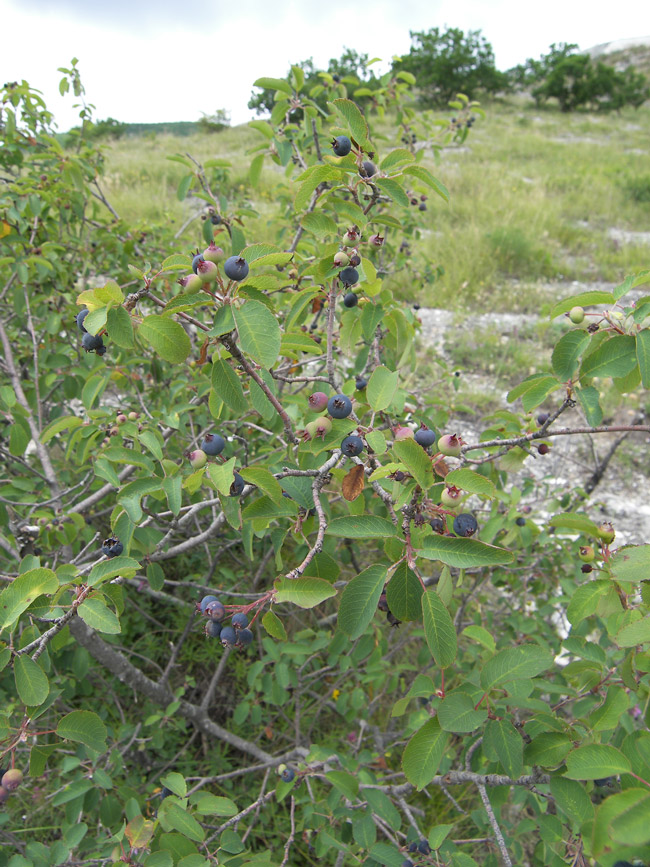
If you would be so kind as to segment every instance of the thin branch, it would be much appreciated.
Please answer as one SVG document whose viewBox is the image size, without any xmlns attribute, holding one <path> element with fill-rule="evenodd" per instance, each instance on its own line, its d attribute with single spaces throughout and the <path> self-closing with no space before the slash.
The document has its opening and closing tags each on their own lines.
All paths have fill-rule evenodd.
<svg viewBox="0 0 650 867">
<path fill-rule="evenodd" d="M 493 809 L 489 800 L 485 786 L 478 784 L 477 787 L 491 826 L 494 832 L 504 863 L 508 867 L 513 867 L 505 842 L 504 838 L 498 823 Z"/>
</svg>

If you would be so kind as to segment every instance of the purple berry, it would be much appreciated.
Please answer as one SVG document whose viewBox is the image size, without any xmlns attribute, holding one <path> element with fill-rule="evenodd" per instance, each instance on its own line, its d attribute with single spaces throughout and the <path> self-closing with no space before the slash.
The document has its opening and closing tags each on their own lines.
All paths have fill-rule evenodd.
<svg viewBox="0 0 650 867">
<path fill-rule="evenodd" d="M 226 614 L 224 605 L 217 599 L 214 599 L 207 604 L 204 613 L 211 619 L 217 621 L 222 621 Z"/>
<path fill-rule="evenodd" d="M 425 448 L 433 445 L 436 440 L 436 436 L 435 432 L 428 428 L 424 427 L 416 431 L 414 438 L 418 444 Z"/>
<path fill-rule="evenodd" d="M 200 605 L 200 610 L 202 614 L 206 614 L 206 609 L 209 603 L 213 602 L 218 601 L 217 597 L 213 595 L 207 595 L 202 598 Z"/>
<path fill-rule="evenodd" d="M 351 150 L 351 140 L 345 134 L 334 138 L 332 142 L 332 148 L 337 156 L 342 157 L 348 155 Z"/>
<path fill-rule="evenodd" d="M 349 457 L 354 457 L 360 455 L 363 450 L 364 446 L 363 440 L 358 436 L 354 435 L 351 435 L 344 438 L 341 444 L 341 450 L 343 454 Z"/>
<path fill-rule="evenodd" d="M 281 778 L 283 782 L 288 783 L 292 782 L 295 778 L 295 772 L 292 768 L 287 768 L 281 773 Z"/>
<path fill-rule="evenodd" d="M 213 638 L 219 638 L 221 634 L 222 630 L 222 625 L 220 621 L 214 620 L 210 620 L 206 623 L 205 632 L 206 636 Z"/>
<path fill-rule="evenodd" d="M 76 316 L 76 323 L 80 331 L 85 334 L 87 332 L 83 324 L 84 321 L 89 312 L 89 309 L 82 309 Z"/>
<path fill-rule="evenodd" d="M 224 647 L 233 647 L 237 641 L 237 637 L 234 629 L 230 626 L 224 626 L 221 631 L 220 638 L 221 642 Z"/>
<path fill-rule="evenodd" d="M 350 308 L 355 308 L 358 304 L 358 296 L 353 292 L 349 292 L 345 294 L 343 301 L 345 307 Z"/>
<path fill-rule="evenodd" d="M 201 253 L 197 253 L 193 256 L 192 263 L 192 269 L 195 275 L 198 273 L 198 268 L 199 264 L 205 261 L 203 256 Z"/>
<path fill-rule="evenodd" d="M 244 628 L 237 630 L 237 646 L 242 647 L 248 647 L 252 643 L 253 639 L 253 635 L 252 631 L 247 628 Z"/>
<path fill-rule="evenodd" d="M 371 161 L 364 161 L 359 171 L 360 175 L 365 178 L 369 178 L 373 176 L 377 173 L 377 168 L 375 164 Z"/>
<path fill-rule="evenodd" d="M 355 382 L 355 386 L 356 390 L 361 391 L 367 388 L 368 380 L 363 377 L 357 377 Z"/>
<path fill-rule="evenodd" d="M 123 545 L 116 537 L 111 537 L 102 542 L 102 551 L 107 557 L 112 558 L 116 557 L 122 554 L 123 550 Z"/>
<path fill-rule="evenodd" d="M 104 344 L 101 336 L 97 335 L 93 335 L 88 332 L 85 332 L 82 338 L 82 347 L 86 352 L 97 351 L 103 348 Z"/>
<path fill-rule="evenodd" d="M 240 256 L 231 256 L 224 264 L 224 271 L 227 277 L 232 280 L 240 281 L 245 279 L 249 272 L 249 266 L 246 260 Z"/>
<path fill-rule="evenodd" d="M 216 456 L 220 454 L 225 447 L 225 440 L 219 434 L 212 434 L 206 434 L 201 444 L 200 449 L 210 456 Z"/>
<path fill-rule="evenodd" d="M 475 517 L 469 513 L 462 513 L 455 517 L 453 524 L 454 533 L 459 536 L 466 537 L 472 536 L 478 530 L 478 525 Z"/>
<path fill-rule="evenodd" d="M 357 283 L 359 279 L 359 275 L 358 271 L 353 267 L 349 266 L 341 270 L 339 274 L 339 278 L 345 286 L 351 286 Z"/>
<path fill-rule="evenodd" d="M 316 392 L 309 396 L 309 408 L 314 411 L 319 412 L 323 411 L 328 406 L 328 396 L 322 392 Z"/>
<path fill-rule="evenodd" d="M 230 490 L 230 496 L 239 496 L 243 491 L 246 483 L 242 476 L 238 473 L 234 471 L 234 479 L 231 485 Z"/>
<path fill-rule="evenodd" d="M 336 419 L 343 419 L 348 417 L 352 411 L 352 402 L 349 397 L 343 394 L 336 394 L 328 400 L 327 407 L 329 414 Z"/>
<path fill-rule="evenodd" d="M 231 625 L 236 629 L 242 629 L 248 627 L 249 620 L 246 614 L 242 612 L 239 612 L 232 615 Z"/>
</svg>

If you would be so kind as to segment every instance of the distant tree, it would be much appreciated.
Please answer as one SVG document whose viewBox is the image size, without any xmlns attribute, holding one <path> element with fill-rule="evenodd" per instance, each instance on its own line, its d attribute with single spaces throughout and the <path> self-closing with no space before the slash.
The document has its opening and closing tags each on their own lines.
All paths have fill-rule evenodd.
<svg viewBox="0 0 650 867">
<path fill-rule="evenodd" d="M 516 87 L 523 88 L 543 81 L 560 61 L 578 52 L 578 45 L 574 43 L 561 43 L 551 43 L 548 54 L 540 55 L 539 61 L 528 57 L 524 64 L 519 64 L 508 71 L 508 75 L 512 84 Z"/>
<path fill-rule="evenodd" d="M 220 132 L 230 127 L 231 121 L 229 112 L 225 109 L 221 108 L 210 114 L 202 113 L 202 117 L 198 121 L 198 126 L 200 131 L 209 133 Z"/>
<path fill-rule="evenodd" d="M 409 54 L 401 57 L 398 68 L 414 74 L 420 91 L 420 102 L 426 106 L 446 105 L 459 91 L 473 98 L 480 93 L 494 94 L 509 87 L 508 75 L 496 69 L 492 45 L 481 35 L 481 31 L 469 31 L 465 33 L 459 28 L 448 28 L 443 32 L 437 27 L 425 32 L 410 32 L 412 44 Z"/>
</svg>

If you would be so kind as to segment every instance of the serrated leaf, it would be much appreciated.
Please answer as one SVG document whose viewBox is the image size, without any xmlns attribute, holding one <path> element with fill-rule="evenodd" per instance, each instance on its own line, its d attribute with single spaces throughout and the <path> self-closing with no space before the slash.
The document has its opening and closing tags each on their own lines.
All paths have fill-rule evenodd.
<svg viewBox="0 0 650 867">
<path fill-rule="evenodd" d="M 191 259 L 189 256 L 182 254 L 173 254 L 164 259 L 161 265 L 161 271 L 180 270 L 189 270 L 191 267 Z"/>
<path fill-rule="evenodd" d="M 210 815 L 228 817 L 236 815 L 239 811 L 237 805 L 230 798 L 208 794 L 201 794 L 196 802 L 195 807 L 196 812 L 202 815 Z"/>
<path fill-rule="evenodd" d="M 154 821 L 145 818 L 141 815 L 137 815 L 127 823 L 124 833 L 131 846 L 138 849 L 147 847 L 155 831 L 156 825 Z"/>
<path fill-rule="evenodd" d="M 349 99 L 340 98 L 333 100 L 333 104 L 337 111 L 345 121 L 353 138 L 355 139 L 357 143 L 363 146 L 367 141 L 369 133 L 367 124 L 363 115 L 357 105 Z"/>
<path fill-rule="evenodd" d="M 134 346 L 133 328 L 130 315 L 124 307 L 120 306 L 109 309 L 107 314 L 106 329 L 109 337 L 118 347 L 130 349 Z"/>
<path fill-rule="evenodd" d="M 349 516 L 336 518 L 331 521 L 326 531 L 328 535 L 352 539 L 389 538 L 395 536 L 397 531 L 394 525 L 389 521 L 381 517 L 369 515 Z"/>
<path fill-rule="evenodd" d="M 619 795 L 614 795 L 611 800 L 616 803 L 610 805 L 610 809 L 615 810 L 616 814 L 612 819 L 609 825 L 612 840 L 627 846 L 641 846 L 650 842 L 650 824 L 647 819 L 650 814 L 650 791 L 646 788 L 627 789 L 622 799 Z"/>
<path fill-rule="evenodd" d="M 496 497 L 496 488 L 493 482 L 489 479 L 469 469 L 462 468 L 449 472 L 445 477 L 445 483 L 449 485 L 453 485 L 468 493 L 471 493 L 491 498 Z"/>
<path fill-rule="evenodd" d="M 292 95 L 292 88 L 286 80 L 269 77 L 260 77 L 253 84 L 254 87 L 258 87 L 264 89 L 278 90 L 288 95 Z"/>
<path fill-rule="evenodd" d="M 100 752 L 105 752 L 107 732 L 106 726 L 96 713 L 88 710 L 79 710 L 67 714 L 60 719 L 56 728 L 56 732 L 59 737 L 82 743 L 91 749 Z"/>
<path fill-rule="evenodd" d="M 398 565 L 390 579 L 386 589 L 387 601 L 389 609 L 398 620 L 405 622 L 419 620 L 422 612 L 422 605 L 421 598 L 424 591 L 421 583 L 416 574 L 407 566 L 405 561 Z"/>
<path fill-rule="evenodd" d="M 83 424 L 83 419 L 77 416 L 64 416 L 56 419 L 44 428 L 41 434 L 40 440 L 44 444 L 48 442 L 55 436 L 64 431 L 70 431 L 75 429 Z"/>
<path fill-rule="evenodd" d="M 23 703 L 28 707 L 37 707 L 45 701 L 49 694 L 49 683 L 47 677 L 39 664 L 26 654 L 16 657 L 14 664 L 14 673 L 17 693 Z"/>
<path fill-rule="evenodd" d="M 486 690 L 514 680 L 534 677 L 551 667 L 553 663 L 553 655 L 547 650 L 531 643 L 502 649 L 483 666 L 480 680 L 481 686 Z"/>
<path fill-rule="evenodd" d="M 402 759 L 402 767 L 407 780 L 419 790 L 423 788 L 432 781 L 438 770 L 449 740 L 449 735 L 441 729 L 439 721 L 435 718 L 426 722 L 410 739 L 404 751 Z"/>
<path fill-rule="evenodd" d="M 457 649 L 457 638 L 451 617 L 446 607 L 435 590 L 428 590 L 422 593 L 421 601 L 424 625 L 425 638 L 438 667 L 445 668 L 452 664 L 456 657 Z"/>
<path fill-rule="evenodd" d="M 433 472 L 431 464 L 431 459 L 422 446 L 415 442 L 413 438 L 409 438 L 404 440 L 394 442 L 392 450 L 399 460 L 413 477 L 424 492 L 428 490 L 434 482 Z"/>
<path fill-rule="evenodd" d="M 592 426 L 597 426 L 601 424 L 603 417 L 603 412 L 599 400 L 599 393 L 595 387 L 591 386 L 587 386 L 575 389 L 575 394 L 585 414 L 588 423 Z"/>
<path fill-rule="evenodd" d="M 391 199 L 401 206 L 406 207 L 411 203 L 403 188 L 398 182 L 391 178 L 372 178 L 372 183 L 376 185 L 379 189 Z"/>
<path fill-rule="evenodd" d="M 386 580 L 387 568 L 382 565 L 373 565 L 361 572 L 350 581 L 345 588 L 341 597 L 338 616 L 338 627 L 354 641 L 361 636 L 371 621 L 377 609 L 377 605 Z"/>
<path fill-rule="evenodd" d="M 449 193 L 445 185 L 440 181 L 427 169 L 420 165 L 409 165 L 403 170 L 403 174 L 412 176 L 423 182 L 437 193 L 445 202 L 449 202 Z"/>
<path fill-rule="evenodd" d="M 152 347 L 163 359 L 172 363 L 179 363 L 185 360 L 191 351 L 191 344 L 188 336 L 180 324 L 166 317 L 155 315 L 151 315 L 144 318 L 138 329 L 139 336 L 152 346 Z"/>
<path fill-rule="evenodd" d="M 268 634 L 277 639 L 282 641 L 286 641 L 288 637 L 285 627 L 280 618 L 272 611 L 268 611 L 262 618 L 262 624 Z"/>
<path fill-rule="evenodd" d="M 588 516 L 581 513 L 576 513 L 566 512 L 554 516 L 548 521 L 549 525 L 558 528 L 564 528 L 569 530 L 578 531 L 594 537 L 598 537 L 598 527 Z"/>
<path fill-rule="evenodd" d="M 556 776 L 552 776 L 550 782 L 550 790 L 560 810 L 572 821 L 581 824 L 594 817 L 594 807 L 584 787 L 579 782 Z"/>
<path fill-rule="evenodd" d="M 104 582 L 119 575 L 123 575 L 126 577 L 131 577 L 130 573 L 135 573 L 141 568 L 141 564 L 137 560 L 122 554 L 121 556 L 105 560 L 98 563 L 92 568 L 87 579 L 88 586 L 95 586 L 101 582 Z"/>
<path fill-rule="evenodd" d="M 564 775 L 569 779 L 580 780 L 591 780 L 604 778 L 631 771 L 630 763 L 626 756 L 619 750 L 613 746 L 602 744 L 589 744 L 577 748 L 568 754 L 566 761 L 566 771 Z"/>
<path fill-rule="evenodd" d="M 579 358 L 591 340 L 589 332 L 578 330 L 572 330 L 564 335 L 558 342 L 553 351 L 551 360 L 553 371 L 560 380 L 566 381 L 572 378 L 577 368 Z"/>
<path fill-rule="evenodd" d="M 634 546 L 627 546 L 619 548 L 611 559 L 609 564 L 612 577 L 617 581 L 623 583 L 636 583 L 648 578 L 650 574 L 650 544 Z"/>
<path fill-rule="evenodd" d="M 77 613 L 86 624 L 91 628 L 107 634 L 116 634 L 121 632 L 121 628 L 119 620 L 113 611 L 110 610 L 101 599 L 95 597 L 86 599 L 77 609 Z"/>
<path fill-rule="evenodd" d="M 585 306 L 601 304 L 615 304 L 615 298 L 611 292 L 597 290 L 585 292 L 564 300 L 555 305 L 551 311 L 550 318 L 552 319 L 569 311 L 575 306 Z"/>
<path fill-rule="evenodd" d="M 371 408 L 377 412 L 388 408 L 393 399 L 397 389 L 399 378 L 399 374 L 390 370 L 383 365 L 379 365 L 374 370 L 368 382 L 366 390 L 366 398 Z"/>
<path fill-rule="evenodd" d="M 37 568 L 18 575 L 9 586 L 0 593 L 0 629 L 11 626 L 39 595 L 55 593 L 59 587 L 59 582 L 55 573 L 51 570 L 43 568 Z"/>
<path fill-rule="evenodd" d="M 567 618 L 572 625 L 577 626 L 581 621 L 595 613 L 602 598 L 604 597 L 613 589 L 610 581 L 606 580 L 601 580 L 597 581 L 591 581 L 586 584 L 579 587 L 575 590 L 567 607 Z"/>
<path fill-rule="evenodd" d="M 270 368 L 278 358 L 281 342 L 280 328 L 276 318 L 265 305 L 257 301 L 248 300 L 241 307 L 232 310 L 239 336 L 239 342 L 243 352 L 264 368 Z"/>
<path fill-rule="evenodd" d="M 615 634 L 614 639 L 619 647 L 631 647 L 650 642 L 650 616 L 647 616 L 624 626 Z"/>
<path fill-rule="evenodd" d="M 496 754 L 506 774 L 514 778 L 520 777 L 523 770 L 523 739 L 509 720 L 489 720 L 484 731 L 484 744 Z"/>
<path fill-rule="evenodd" d="M 443 536 L 433 536 L 425 538 L 422 548 L 418 550 L 418 556 L 431 560 L 438 560 L 452 567 L 465 568 L 507 564 L 513 562 L 514 556 L 510 551 L 472 539 Z"/>
<path fill-rule="evenodd" d="M 487 711 L 483 708 L 475 709 L 472 699 L 467 693 L 457 692 L 448 695 L 437 708 L 437 717 L 442 728 L 446 731 L 454 733 L 468 733 L 473 731 L 484 723 L 487 718 Z"/>
<path fill-rule="evenodd" d="M 635 366 L 637 362 L 636 355 L 636 342 L 634 337 L 627 335 L 616 335 L 601 343 L 595 351 L 584 358 L 581 366 L 580 373 L 581 378 L 604 377 L 602 376 L 621 377 L 626 376 Z"/>
<path fill-rule="evenodd" d="M 242 386 L 237 375 L 228 362 L 222 358 L 213 362 L 211 382 L 217 396 L 235 413 L 242 413 L 248 411 L 248 403 L 244 396 Z"/>
<path fill-rule="evenodd" d="M 188 838 L 197 842 L 202 842 L 205 837 L 205 832 L 201 825 L 185 810 L 175 803 L 171 803 L 163 802 L 164 806 L 164 819 L 173 828 Z M 163 808 L 160 808 L 159 813 L 163 812 Z"/>
<path fill-rule="evenodd" d="M 650 388 L 650 329 L 644 329 L 637 333 L 636 338 L 636 356 L 640 371 L 642 384 L 646 388 Z"/>
<path fill-rule="evenodd" d="M 329 598 L 336 596 L 336 589 L 325 580 L 317 578 L 299 578 L 295 579 L 279 578 L 274 585 L 276 590 L 275 603 L 289 602 L 306 609 L 315 607 Z"/>
<path fill-rule="evenodd" d="M 319 238 L 323 238 L 328 235 L 337 235 L 338 231 L 338 227 L 335 221 L 327 215 L 322 213 L 311 212 L 304 215 L 301 220 L 302 227 Z"/>
</svg>

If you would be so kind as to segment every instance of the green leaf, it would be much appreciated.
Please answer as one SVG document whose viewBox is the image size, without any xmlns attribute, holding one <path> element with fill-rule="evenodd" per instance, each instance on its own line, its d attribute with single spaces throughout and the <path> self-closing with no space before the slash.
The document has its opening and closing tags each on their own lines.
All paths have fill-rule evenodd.
<svg viewBox="0 0 650 867">
<path fill-rule="evenodd" d="M 164 259 L 161 265 L 161 271 L 165 272 L 173 270 L 189 270 L 191 266 L 191 257 L 184 254 L 173 254 Z"/>
<path fill-rule="evenodd" d="M 251 467 L 240 470 L 240 473 L 246 481 L 256 486 L 271 498 L 275 503 L 281 503 L 283 499 L 282 489 L 280 484 L 270 472 L 262 467 Z"/>
<path fill-rule="evenodd" d="M 424 449 L 411 438 L 394 442 L 392 450 L 398 459 L 407 469 L 425 493 L 433 484 L 434 482 L 433 472 L 430 458 Z"/>
<path fill-rule="evenodd" d="M 490 750 L 496 755 L 504 770 L 510 777 L 517 778 L 523 773 L 523 739 L 509 720 L 489 720 L 484 731 L 484 749 Z"/>
<path fill-rule="evenodd" d="M 280 328 L 275 317 L 265 305 L 257 301 L 248 300 L 240 308 L 232 309 L 239 336 L 239 342 L 243 352 L 264 368 L 270 368 L 278 358 L 281 342 Z"/>
<path fill-rule="evenodd" d="M 396 391 L 399 379 L 399 374 L 390 370 L 383 365 L 379 365 L 374 370 L 368 382 L 366 393 L 366 398 L 372 410 L 378 412 L 388 408 L 392 401 Z"/>
<path fill-rule="evenodd" d="M 329 235 L 336 235 L 338 232 L 338 227 L 335 221 L 330 217 L 322 213 L 311 212 L 304 215 L 301 220 L 301 225 L 305 229 L 321 239 Z"/>
<path fill-rule="evenodd" d="M 354 640 L 361 636 L 371 621 L 377 609 L 377 605 L 386 580 L 387 568 L 381 565 L 373 565 L 361 572 L 348 583 L 343 592 L 340 603 L 338 617 L 338 627 Z"/>
<path fill-rule="evenodd" d="M 272 139 L 274 136 L 274 132 L 272 127 L 267 121 L 259 120 L 253 120 L 248 123 L 248 126 L 258 131 L 268 139 Z"/>
<path fill-rule="evenodd" d="M 205 837 L 205 832 L 201 825 L 185 810 L 175 803 L 167 803 L 165 800 L 164 804 L 164 818 L 170 826 L 181 833 L 188 838 L 197 842 L 202 842 Z M 161 806 L 159 813 L 163 812 L 163 808 Z"/>
<path fill-rule="evenodd" d="M 187 196 L 190 187 L 194 179 L 194 174 L 189 174 L 184 176 L 179 183 L 176 194 L 178 200 L 182 202 Z"/>
<path fill-rule="evenodd" d="M 584 787 L 579 782 L 558 776 L 552 776 L 550 782 L 550 791 L 555 800 L 557 805 L 567 816 L 571 821 L 581 824 L 593 818 L 594 814 L 594 807 Z"/>
<path fill-rule="evenodd" d="M 138 329 L 139 336 L 152 346 L 152 347 L 163 359 L 172 363 L 179 363 L 185 360 L 190 353 L 191 347 L 189 338 L 182 326 L 173 320 L 162 316 L 150 315 L 144 318 Z"/>
<path fill-rule="evenodd" d="M 202 815 L 210 815 L 227 817 L 231 817 L 237 814 L 239 810 L 236 804 L 230 798 L 201 793 L 196 802 L 195 807 L 196 812 Z"/>
<path fill-rule="evenodd" d="M 467 693 L 457 692 L 448 695 L 437 708 L 437 717 L 442 728 L 446 731 L 454 733 L 468 733 L 473 731 L 484 723 L 487 718 L 487 710 L 483 708 L 475 709 L 471 698 Z"/>
<path fill-rule="evenodd" d="M 17 656 L 14 663 L 14 672 L 16 688 L 21 701 L 28 707 L 37 707 L 45 701 L 49 694 L 49 685 L 47 677 L 38 663 L 31 659 L 28 654 Z"/>
<path fill-rule="evenodd" d="M 119 575 L 123 575 L 126 577 L 132 577 L 141 568 L 141 564 L 136 560 L 125 555 L 105 560 L 98 563 L 92 568 L 87 580 L 88 586 L 95 586 Z"/>
<path fill-rule="evenodd" d="M 610 560 L 610 571 L 613 578 L 617 581 L 623 583 L 636 583 L 647 578 L 650 573 L 650 545 L 641 545 L 637 546 L 627 546 L 619 548 Z"/>
<path fill-rule="evenodd" d="M 358 144 L 363 145 L 367 142 L 369 132 L 367 124 L 363 115 L 357 105 L 352 100 L 340 98 L 333 100 L 333 105 L 337 111 L 345 121 L 349 129 L 352 136 Z"/>
<path fill-rule="evenodd" d="M 185 797 L 187 793 L 187 785 L 184 777 L 180 774 L 176 772 L 171 772 L 162 777 L 160 781 L 162 785 L 168 788 L 172 793 L 181 798 Z"/>
<path fill-rule="evenodd" d="M 272 611 L 268 611 L 262 618 L 262 624 L 268 634 L 277 639 L 282 641 L 286 641 L 288 637 L 285 627 L 280 618 Z"/>
<path fill-rule="evenodd" d="M 636 342 L 634 337 L 626 335 L 616 335 L 601 343 L 595 351 L 583 359 L 580 371 L 581 378 L 601 377 L 605 376 L 622 377 L 628 374 L 635 366 L 637 362 L 636 355 Z"/>
<path fill-rule="evenodd" d="M 402 562 L 396 568 L 386 588 L 387 602 L 389 609 L 398 620 L 405 622 L 419 620 L 422 610 L 421 598 L 423 593 L 423 587 L 415 573 L 407 566 L 406 562 Z"/>
<path fill-rule="evenodd" d="M 513 562 L 514 558 L 511 552 L 501 548 L 483 543 L 477 540 L 443 536 L 432 536 L 425 539 L 422 546 L 417 555 L 430 560 L 438 560 L 452 567 L 465 568 L 507 564 Z"/>
<path fill-rule="evenodd" d="M 576 513 L 566 512 L 552 517 L 549 521 L 549 525 L 558 528 L 567 529 L 571 531 L 578 531 L 594 537 L 598 537 L 598 527 L 588 516 L 581 513 Z"/>
<path fill-rule="evenodd" d="M 427 185 L 437 193 L 445 202 L 449 202 L 449 193 L 445 185 L 440 181 L 427 169 L 420 165 L 409 165 L 403 170 L 403 174 L 415 177 Z"/>
<path fill-rule="evenodd" d="M 557 377 L 561 380 L 566 381 L 572 378 L 576 370 L 580 356 L 588 345 L 591 338 L 588 332 L 580 330 L 574 330 L 565 334 L 556 345 L 552 354 L 552 368 Z"/>
<path fill-rule="evenodd" d="M 17 576 L 7 588 L 0 593 L 0 629 L 11 626 L 39 595 L 52 594 L 59 588 L 59 582 L 55 573 L 49 569 L 37 568 Z"/>
<path fill-rule="evenodd" d="M 235 413 L 242 413 L 248 410 L 248 401 L 245 399 L 240 381 L 235 372 L 226 360 L 215 360 L 212 366 L 212 385 L 218 397 Z"/>
<path fill-rule="evenodd" d="M 574 592 L 567 607 L 567 618 L 572 625 L 576 626 L 583 620 L 596 612 L 601 601 L 613 588 L 609 580 L 599 580 L 597 581 L 591 581 L 577 588 Z"/>
<path fill-rule="evenodd" d="M 182 503 L 182 477 L 179 473 L 178 475 L 166 477 L 162 482 L 161 486 L 167 497 L 168 504 L 170 509 L 175 516 L 179 514 Z"/>
<path fill-rule="evenodd" d="M 148 478 L 138 479 L 124 486 L 117 496 L 117 501 L 122 505 L 133 522 L 136 524 L 142 520 L 143 514 L 141 506 L 141 501 L 143 497 L 156 491 L 160 491 L 162 482 L 161 478 Z"/>
<path fill-rule="evenodd" d="M 398 182 L 392 179 L 380 177 L 372 180 L 372 183 L 376 185 L 382 192 L 401 206 L 406 207 L 411 203 L 403 188 Z"/>
<path fill-rule="evenodd" d="M 368 852 L 368 857 L 367 861 L 371 863 L 377 863 L 386 867 L 400 867 L 404 860 L 404 855 L 397 849 L 384 843 L 375 843 Z"/>
<path fill-rule="evenodd" d="M 564 300 L 555 305 L 550 314 L 551 319 L 570 311 L 573 306 L 586 306 L 600 304 L 614 304 L 615 300 L 614 296 L 611 292 L 603 291 L 588 291 Z"/>
<path fill-rule="evenodd" d="M 630 705 L 630 700 L 625 690 L 619 687 L 610 685 L 607 690 L 605 701 L 590 714 L 587 719 L 587 723 L 590 729 L 597 732 L 615 729 L 618 725 L 620 720 L 628 710 Z M 650 628 L 650 618 L 648 618 L 648 625 Z"/>
<path fill-rule="evenodd" d="M 122 348 L 131 349 L 134 345 L 133 328 L 130 315 L 124 307 L 120 306 L 108 310 L 106 328 L 110 339 L 116 344 Z"/>
<path fill-rule="evenodd" d="M 650 329 L 645 329 L 637 333 L 636 338 L 636 356 L 640 371 L 642 383 L 645 388 L 650 388 Z"/>
<path fill-rule="evenodd" d="M 82 743 L 91 749 L 100 752 L 106 752 L 106 745 L 107 729 L 100 717 L 95 712 L 84 710 L 70 712 L 60 719 L 57 725 L 56 732 L 62 738 Z"/>
<path fill-rule="evenodd" d="M 496 488 L 492 481 L 470 469 L 464 468 L 450 471 L 445 478 L 445 483 L 449 485 L 453 485 L 468 493 L 471 493 L 492 498 L 496 497 Z"/>
<path fill-rule="evenodd" d="M 397 529 L 391 522 L 381 517 L 370 515 L 352 515 L 336 518 L 331 521 L 326 531 L 328 535 L 352 539 L 389 538 L 397 535 Z"/>
<path fill-rule="evenodd" d="M 211 463 L 208 467 L 208 474 L 210 479 L 220 493 L 228 497 L 234 480 L 234 470 L 237 458 L 233 457 L 224 463 Z"/>
<path fill-rule="evenodd" d="M 487 690 L 497 685 L 519 679 L 527 679 L 532 678 L 551 667 L 553 663 L 553 656 L 551 652 L 535 644 L 525 644 L 503 649 L 490 659 L 483 667 L 480 678 L 481 686 Z"/>
<path fill-rule="evenodd" d="M 286 80 L 269 77 L 260 77 L 253 84 L 254 87 L 258 87 L 264 89 L 278 90 L 288 95 L 292 95 L 292 88 Z"/>
<path fill-rule="evenodd" d="M 631 770 L 630 762 L 619 749 L 609 745 L 599 744 L 589 744 L 577 748 L 568 754 L 566 761 L 567 770 L 564 775 L 569 779 L 580 780 L 593 780 L 628 772 Z"/>
<path fill-rule="evenodd" d="M 650 642 L 650 615 L 628 624 L 619 629 L 614 638 L 619 647 L 631 647 Z"/>
<path fill-rule="evenodd" d="M 482 627 L 475 625 L 470 625 L 464 628 L 461 634 L 477 642 L 487 649 L 496 652 L 496 644 L 492 634 Z"/>
<path fill-rule="evenodd" d="M 277 592 L 275 598 L 275 603 L 289 602 L 306 609 L 315 607 L 327 599 L 336 596 L 336 589 L 325 580 L 317 578 L 300 578 L 296 579 L 280 578 L 275 581 L 275 588 Z"/>
<path fill-rule="evenodd" d="M 381 171 L 387 171 L 396 166 L 414 162 L 414 156 L 410 151 L 404 148 L 395 148 L 387 154 L 380 164 Z"/>
<path fill-rule="evenodd" d="M 333 785 L 340 792 L 346 797 L 350 799 L 356 798 L 359 792 L 359 782 L 354 776 L 344 771 L 335 770 L 326 773 L 326 777 Z"/>
<path fill-rule="evenodd" d="M 264 153 L 260 153 L 253 158 L 249 170 L 249 182 L 254 188 L 258 184 L 261 174 L 263 166 L 265 154 Z"/>
<path fill-rule="evenodd" d="M 426 590 L 421 597 L 425 636 L 430 650 L 438 666 L 445 669 L 455 661 L 457 650 L 457 638 L 451 617 L 446 607 L 435 590 Z"/>
<path fill-rule="evenodd" d="M 94 597 L 85 600 L 77 609 L 77 613 L 86 624 L 93 629 L 108 634 L 116 634 L 121 632 L 121 628 L 119 620 L 113 611 L 108 608 L 101 599 Z"/>
<path fill-rule="evenodd" d="M 650 842 L 650 823 L 647 819 L 650 815 L 650 791 L 646 788 L 636 788 L 627 790 L 619 795 L 614 795 L 611 799 L 610 809 L 615 810 L 616 814 L 609 825 L 612 840 L 627 846 L 641 846 Z"/>
<path fill-rule="evenodd" d="M 419 790 L 423 788 L 432 781 L 438 770 L 449 740 L 449 735 L 441 729 L 439 721 L 435 718 L 426 722 L 410 739 L 404 751 L 402 759 L 402 768 L 408 781 Z"/>
<path fill-rule="evenodd" d="M 48 442 L 55 436 L 64 431 L 70 431 L 75 429 L 83 424 L 83 419 L 76 416 L 64 416 L 56 419 L 44 428 L 41 434 L 40 440 L 44 444 Z"/>
<path fill-rule="evenodd" d="M 562 732 L 543 732 L 535 737 L 525 748 L 525 757 L 526 763 L 548 768 L 553 768 L 559 766 L 571 749 L 573 745 L 569 737 Z"/>
</svg>

